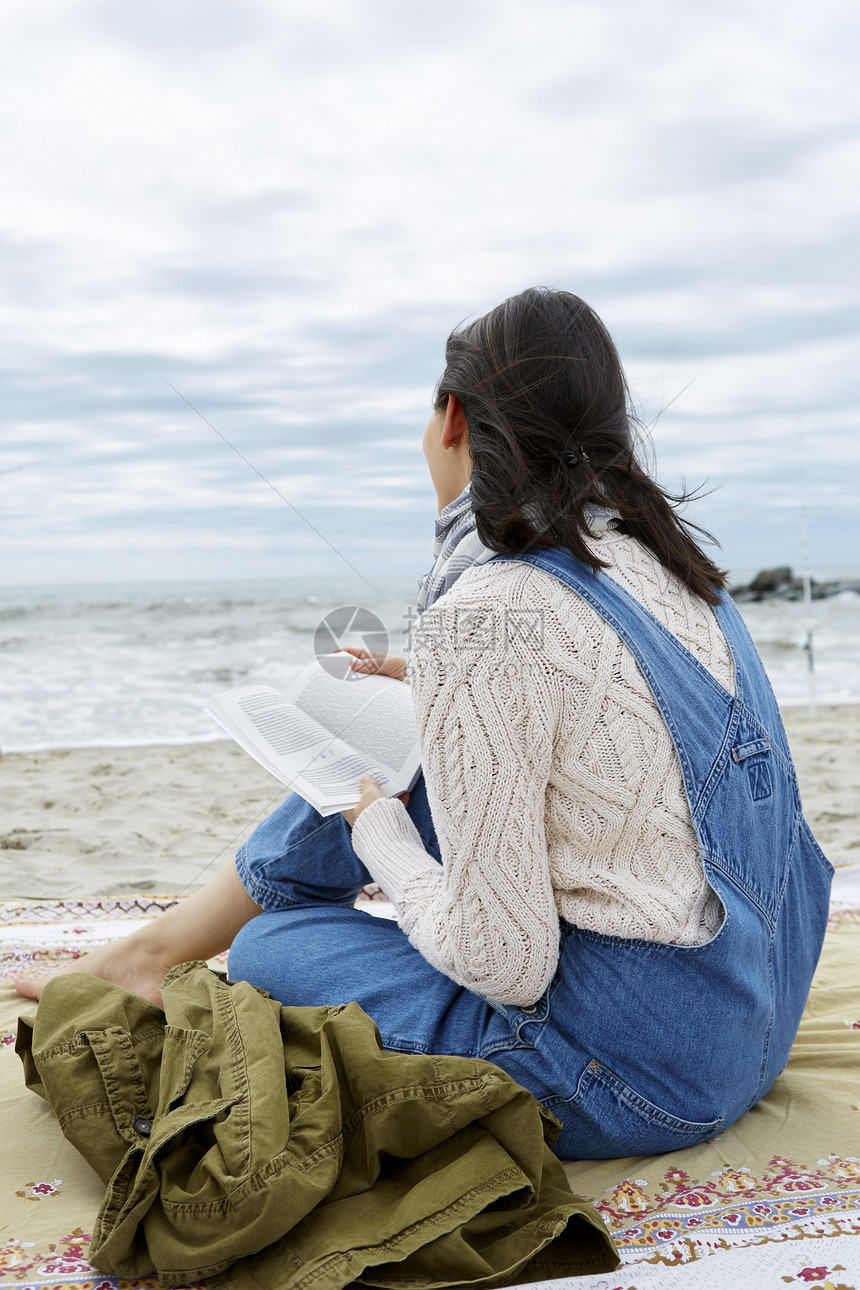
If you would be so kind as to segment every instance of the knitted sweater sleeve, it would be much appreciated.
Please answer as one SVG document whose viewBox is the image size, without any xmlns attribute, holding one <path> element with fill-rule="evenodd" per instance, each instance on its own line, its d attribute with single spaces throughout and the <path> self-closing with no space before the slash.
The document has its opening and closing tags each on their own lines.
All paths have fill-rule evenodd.
<svg viewBox="0 0 860 1290">
<path fill-rule="evenodd" d="M 545 832 L 545 794 L 551 768 L 554 733 L 559 708 L 558 679 L 516 620 L 516 607 L 497 600 L 480 585 L 446 595 L 421 617 L 411 637 L 410 672 L 428 798 L 442 858 L 441 867 L 428 852 L 401 801 L 381 798 L 363 811 L 352 830 L 353 848 L 398 908 L 399 923 L 411 942 L 433 965 L 459 983 L 493 1001 L 523 1006 L 537 1001 L 552 978 L 558 960 L 559 918 L 553 891 Z"/>
</svg>

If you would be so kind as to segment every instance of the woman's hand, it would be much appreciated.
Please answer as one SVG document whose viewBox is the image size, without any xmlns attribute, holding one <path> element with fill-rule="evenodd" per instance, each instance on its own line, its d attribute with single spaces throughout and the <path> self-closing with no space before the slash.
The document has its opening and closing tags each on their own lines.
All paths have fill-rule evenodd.
<svg viewBox="0 0 860 1290">
<path fill-rule="evenodd" d="M 375 801 L 385 796 L 380 788 L 378 783 L 372 775 L 368 774 L 361 777 L 361 796 L 357 805 L 342 813 L 351 829 L 362 811 Z M 408 804 L 409 792 L 399 795 L 399 799 L 404 805 Z"/>
<path fill-rule="evenodd" d="M 357 647 L 344 647 L 334 652 L 345 652 L 353 656 L 355 661 L 351 665 L 353 670 L 362 673 L 389 676 L 398 680 L 405 680 L 407 675 L 407 660 L 403 657 L 372 652 L 366 649 Z"/>
</svg>

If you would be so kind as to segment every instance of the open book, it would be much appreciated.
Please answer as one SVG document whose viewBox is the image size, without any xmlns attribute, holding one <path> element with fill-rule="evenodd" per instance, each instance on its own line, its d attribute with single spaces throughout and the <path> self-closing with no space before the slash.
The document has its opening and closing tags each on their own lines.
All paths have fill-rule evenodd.
<svg viewBox="0 0 860 1290">
<path fill-rule="evenodd" d="M 324 817 L 355 806 L 360 797 L 360 775 L 371 773 L 387 797 L 411 790 L 420 773 L 420 754 L 410 689 L 402 680 L 352 671 L 352 656 L 345 653 L 326 654 L 306 668 L 284 694 L 261 684 L 227 691 L 213 696 L 205 709 L 233 739 L 262 766 L 305 799 Z"/>
</svg>

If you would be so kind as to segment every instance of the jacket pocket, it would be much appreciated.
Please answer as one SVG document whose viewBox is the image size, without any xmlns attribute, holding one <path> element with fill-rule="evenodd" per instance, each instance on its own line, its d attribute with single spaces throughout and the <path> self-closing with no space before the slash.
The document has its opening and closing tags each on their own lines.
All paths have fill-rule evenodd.
<svg viewBox="0 0 860 1290">
<path fill-rule="evenodd" d="M 598 1060 L 592 1059 L 583 1070 L 573 1097 L 563 1100 L 550 1099 L 546 1104 L 565 1124 L 564 1144 L 565 1154 L 576 1154 L 583 1158 L 603 1158 L 661 1153 L 697 1144 L 720 1132 L 725 1125 L 722 1117 L 706 1121 L 687 1120 L 667 1111 L 639 1093 Z"/>
</svg>

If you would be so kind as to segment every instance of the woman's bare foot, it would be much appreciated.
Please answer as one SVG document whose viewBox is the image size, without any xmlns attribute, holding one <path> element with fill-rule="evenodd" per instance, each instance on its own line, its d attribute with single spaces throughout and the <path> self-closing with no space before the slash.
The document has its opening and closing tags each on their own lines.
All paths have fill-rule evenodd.
<svg viewBox="0 0 860 1290">
<path fill-rule="evenodd" d="M 20 974 L 14 979 L 15 989 L 26 998 L 39 998 L 50 978 L 71 973 L 88 973 L 142 996 L 161 1008 L 161 984 L 171 967 L 200 958 L 205 961 L 230 947 L 237 932 L 261 911 L 241 883 L 235 864 L 229 864 L 205 886 L 121 939 L 100 947 L 47 975 Z"/>
<path fill-rule="evenodd" d="M 162 1007 L 161 986 L 168 969 L 183 962 L 209 959 L 229 947 L 238 931 L 261 910 L 244 889 L 234 865 L 230 863 L 205 886 L 122 939 L 109 943 L 46 975 L 21 974 L 14 979 L 15 988 L 22 996 L 38 1000 L 52 976 L 73 973 L 91 974 L 137 994 Z"/>
<path fill-rule="evenodd" d="M 39 1000 L 47 983 L 56 976 L 78 973 L 89 974 L 133 992 L 162 1008 L 161 984 L 172 964 L 144 947 L 132 942 L 133 938 L 129 936 L 128 941 L 122 939 L 96 949 L 46 975 L 35 976 L 20 974 L 14 978 L 15 990 L 24 997 Z"/>
</svg>

